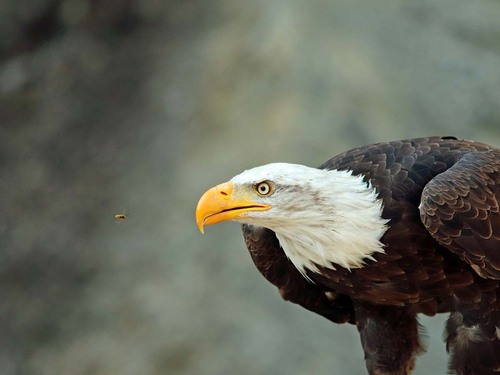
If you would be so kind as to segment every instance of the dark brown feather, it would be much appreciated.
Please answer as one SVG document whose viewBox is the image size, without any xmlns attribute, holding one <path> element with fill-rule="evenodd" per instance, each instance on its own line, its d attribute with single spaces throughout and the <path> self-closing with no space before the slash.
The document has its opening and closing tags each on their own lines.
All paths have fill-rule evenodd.
<svg viewBox="0 0 500 375">
<path fill-rule="evenodd" d="M 319 314 L 336 323 L 354 322 L 354 316 L 352 303 L 349 297 L 337 293 L 330 288 L 308 282 L 288 259 L 282 249 L 273 231 L 265 228 L 244 224 L 242 228 L 246 244 L 254 263 L 265 278 L 278 288 L 283 299 L 300 305 L 309 310 Z"/>
<path fill-rule="evenodd" d="M 462 259 L 475 266 L 474 269 L 482 276 L 500 280 L 500 212 L 499 208 L 500 196 L 500 150 L 490 150 L 486 152 L 471 152 L 465 155 L 455 164 L 447 170 L 430 181 L 425 187 L 422 193 L 421 217 L 424 224 L 435 239 L 449 250 L 456 254 Z"/>
</svg>

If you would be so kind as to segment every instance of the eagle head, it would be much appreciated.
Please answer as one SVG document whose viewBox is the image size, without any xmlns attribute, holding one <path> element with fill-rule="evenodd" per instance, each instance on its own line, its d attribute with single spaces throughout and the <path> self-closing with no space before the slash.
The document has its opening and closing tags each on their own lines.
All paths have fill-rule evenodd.
<svg viewBox="0 0 500 375">
<path fill-rule="evenodd" d="M 382 251 L 382 245 L 379 241 L 386 229 L 386 220 L 381 217 L 382 201 L 378 199 L 375 189 L 360 176 L 354 176 L 350 171 L 327 170 L 286 163 L 273 163 L 247 170 L 228 181 L 209 189 L 199 200 L 196 211 L 196 218 L 199 229 L 203 234 L 205 225 L 211 225 L 230 220 L 269 228 L 275 232 L 284 251 L 297 268 L 305 275 L 307 269 L 316 270 L 318 265 L 334 269 L 336 264 L 350 269 L 363 266 L 365 258 L 371 258 L 372 253 Z"/>
</svg>

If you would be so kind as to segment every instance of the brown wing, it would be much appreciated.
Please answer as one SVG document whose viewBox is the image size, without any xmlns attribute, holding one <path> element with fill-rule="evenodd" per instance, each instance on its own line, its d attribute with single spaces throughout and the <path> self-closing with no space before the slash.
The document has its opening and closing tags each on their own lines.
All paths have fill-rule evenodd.
<svg viewBox="0 0 500 375">
<path fill-rule="evenodd" d="M 352 301 L 348 296 L 336 293 L 331 289 L 308 282 L 297 270 L 284 253 L 274 232 L 266 228 L 243 224 L 242 229 L 246 244 L 254 263 L 264 277 L 278 288 L 281 295 L 284 299 L 297 304 L 326 318 L 336 323 L 355 322 Z"/>
<path fill-rule="evenodd" d="M 449 169 L 433 178 L 425 187 L 422 193 L 420 212 L 422 221 L 432 236 L 442 245 L 469 263 L 478 274 L 487 278 L 500 279 L 500 150 L 496 149 L 485 152 L 472 152 L 465 155 Z"/>
</svg>

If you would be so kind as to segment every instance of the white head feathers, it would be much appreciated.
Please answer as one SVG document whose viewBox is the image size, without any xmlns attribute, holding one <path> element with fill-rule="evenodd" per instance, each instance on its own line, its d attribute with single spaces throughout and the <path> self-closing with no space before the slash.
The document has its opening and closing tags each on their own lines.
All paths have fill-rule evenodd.
<svg viewBox="0 0 500 375">
<path fill-rule="evenodd" d="M 248 170 L 234 177 L 231 181 L 234 185 L 255 185 L 264 181 L 272 183 L 274 190 L 267 196 L 259 197 L 260 201 L 272 205 L 270 210 L 250 213 L 238 221 L 266 227 L 275 232 L 286 254 L 300 272 L 305 276 L 306 270 L 317 271 L 317 265 L 335 270 L 335 264 L 348 269 L 363 267 L 365 258 L 372 259 L 372 253 L 384 251 L 380 240 L 387 229 L 387 220 L 382 218 L 382 201 L 378 199 L 375 189 L 364 181 L 362 176 L 353 176 L 350 171 L 324 170 L 299 165 L 283 163 L 273 163 Z"/>
</svg>

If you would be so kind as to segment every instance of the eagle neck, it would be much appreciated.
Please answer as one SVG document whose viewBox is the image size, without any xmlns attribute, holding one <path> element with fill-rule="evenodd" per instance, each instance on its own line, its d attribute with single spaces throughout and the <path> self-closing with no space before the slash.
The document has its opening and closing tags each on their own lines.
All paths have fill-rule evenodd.
<svg viewBox="0 0 500 375">
<path fill-rule="evenodd" d="M 285 253 L 299 271 L 306 277 L 307 270 L 319 273 L 319 266 L 334 270 L 339 266 L 349 269 L 364 267 L 366 259 L 373 259 L 373 254 L 377 252 L 384 252 L 383 245 L 380 240 L 387 229 L 387 220 L 382 218 L 383 204 L 372 185 L 364 181 L 362 176 L 354 176 L 351 172 L 334 170 L 319 170 L 318 177 L 314 179 L 315 189 L 310 202 L 301 207 L 283 223 L 273 228 Z"/>
</svg>

